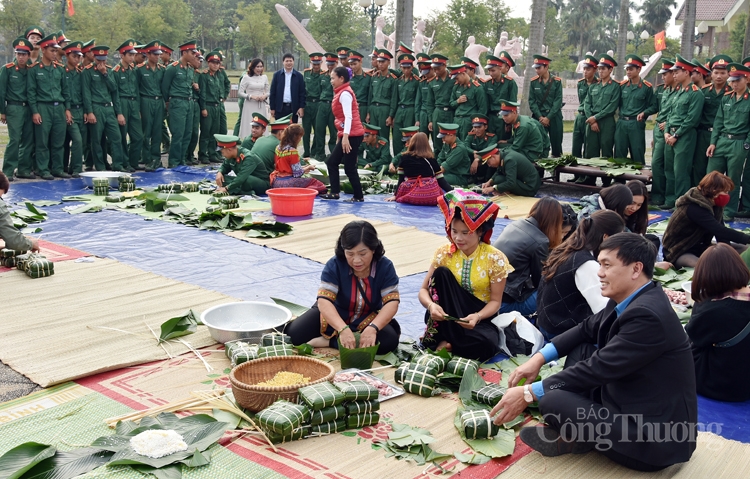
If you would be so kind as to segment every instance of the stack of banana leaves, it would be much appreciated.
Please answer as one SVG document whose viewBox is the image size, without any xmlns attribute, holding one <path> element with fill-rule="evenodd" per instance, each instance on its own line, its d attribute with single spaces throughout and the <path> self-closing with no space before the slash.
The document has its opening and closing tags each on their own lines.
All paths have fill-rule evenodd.
<svg viewBox="0 0 750 479">
<path fill-rule="evenodd" d="M 291 225 L 270 219 L 263 219 L 255 220 L 251 213 L 240 213 L 222 210 L 200 212 L 195 209 L 190 209 L 183 206 L 176 206 L 165 209 L 162 218 L 167 221 L 184 224 L 206 230 L 230 231 L 237 230 L 248 230 L 247 237 L 266 238 L 273 238 L 289 234 L 292 229 Z"/>
<path fill-rule="evenodd" d="M 627 158 L 578 158 L 572 155 L 565 155 L 558 158 L 547 158 L 538 160 L 537 164 L 541 167 L 550 172 L 554 172 L 556 168 L 566 166 L 582 166 L 597 167 L 610 176 L 617 176 L 625 174 L 640 174 L 643 165 L 634 162 Z"/>
</svg>

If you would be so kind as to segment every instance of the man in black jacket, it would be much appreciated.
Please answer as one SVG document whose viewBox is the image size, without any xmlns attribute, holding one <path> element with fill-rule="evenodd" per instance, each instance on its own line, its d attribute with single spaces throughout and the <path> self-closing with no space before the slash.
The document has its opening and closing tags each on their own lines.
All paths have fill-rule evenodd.
<svg viewBox="0 0 750 479">
<path fill-rule="evenodd" d="M 271 116 L 277 119 L 292 114 L 292 123 L 298 123 L 298 119 L 304 116 L 304 111 L 306 104 L 306 91 L 304 78 L 302 74 L 294 69 L 294 58 L 292 54 L 286 53 L 283 57 L 283 62 L 284 68 L 274 73 L 272 79 L 270 87 L 269 102 Z"/>
<path fill-rule="evenodd" d="M 656 252 L 649 240 L 633 233 L 619 233 L 602 242 L 598 259 L 601 266 L 598 273 L 602 286 L 602 294 L 611 299 L 605 308 L 559 336 L 510 375 L 509 384 L 515 386 L 522 378 L 530 382 L 536 378 L 543 364 L 559 357 L 567 356 L 564 370 L 541 381 L 510 388 L 492 412 L 496 424 L 507 422 L 521 413 L 529 403 L 536 401 L 550 427 L 524 428 L 520 434 L 523 441 L 546 456 L 587 452 L 595 448 L 613 461 L 635 470 L 656 471 L 677 463 L 688 461 L 696 447 L 697 425 L 697 401 L 694 365 L 687 336 L 661 287 L 651 281 Z"/>
</svg>

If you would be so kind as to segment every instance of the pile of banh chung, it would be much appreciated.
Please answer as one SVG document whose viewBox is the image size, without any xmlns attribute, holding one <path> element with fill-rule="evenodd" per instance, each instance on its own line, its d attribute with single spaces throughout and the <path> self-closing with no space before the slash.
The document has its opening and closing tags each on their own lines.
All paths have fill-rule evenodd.
<svg viewBox="0 0 750 479">
<path fill-rule="evenodd" d="M 19 270 L 23 271 L 31 278 L 40 278 L 54 275 L 54 264 L 43 255 L 36 253 L 28 253 L 24 251 L 16 251 L 8 249 L 2 249 L 0 252 L 2 259 L 2 265 L 8 267 L 15 267 Z"/>
<path fill-rule="evenodd" d="M 264 334 L 261 338 L 261 345 L 254 344 L 241 340 L 229 342 L 225 343 L 225 354 L 230 361 L 232 368 L 247 361 L 269 357 L 286 356 L 291 356 L 295 354 L 295 351 L 289 336 L 285 334 L 276 332 Z"/>
<path fill-rule="evenodd" d="M 397 383 L 402 385 L 407 392 L 425 397 L 437 396 L 445 389 L 453 391 L 457 390 L 465 373 L 469 369 L 478 371 L 480 362 L 456 356 L 449 358 L 428 352 L 413 358 L 411 362 L 402 362 L 395 372 L 394 376 Z"/>
</svg>

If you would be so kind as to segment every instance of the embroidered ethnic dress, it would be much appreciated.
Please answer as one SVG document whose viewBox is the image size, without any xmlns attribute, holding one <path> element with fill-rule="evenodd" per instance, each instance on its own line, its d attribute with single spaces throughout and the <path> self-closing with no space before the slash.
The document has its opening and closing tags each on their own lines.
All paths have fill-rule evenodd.
<svg viewBox="0 0 750 479">
<path fill-rule="evenodd" d="M 458 249 L 452 254 L 450 244 L 443 246 L 436 251 L 432 264 L 436 268 L 442 266 L 447 267 L 453 274 L 458 282 L 464 289 L 485 302 L 490 302 L 490 290 L 491 284 L 498 283 L 507 277 L 514 269 L 506 257 L 501 251 L 486 243 L 481 242 L 473 254 L 467 256 Z"/>
</svg>

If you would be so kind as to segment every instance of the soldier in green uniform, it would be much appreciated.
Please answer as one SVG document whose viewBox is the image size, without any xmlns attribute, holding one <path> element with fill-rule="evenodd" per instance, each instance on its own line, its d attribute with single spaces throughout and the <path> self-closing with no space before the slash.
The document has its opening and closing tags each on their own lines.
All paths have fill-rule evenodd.
<svg viewBox="0 0 750 479">
<path fill-rule="evenodd" d="M 189 139 L 184 160 L 184 164 L 190 166 L 198 164 L 198 160 L 194 155 L 199 142 L 199 135 L 201 114 L 199 102 L 200 90 L 199 80 L 200 76 L 203 72 L 201 68 L 205 58 L 205 50 L 199 47 L 199 51 L 191 61 L 191 65 L 194 70 L 194 81 L 190 99 L 192 112 L 192 123 L 190 124 Z"/>
<path fill-rule="evenodd" d="M 619 118 L 616 126 L 615 137 L 615 158 L 626 158 L 629 150 L 631 161 L 645 165 L 645 126 L 647 118 L 645 112 L 651 105 L 653 101 L 653 87 L 651 83 L 641 79 L 640 72 L 645 63 L 638 55 L 629 54 L 626 59 L 626 70 L 627 78 L 620 83 L 620 93 Z"/>
<path fill-rule="evenodd" d="M 30 26 L 25 32 L 24 36 L 32 45 L 32 50 L 30 54 L 30 60 L 29 58 L 31 64 L 38 63 L 41 59 L 41 49 L 39 45 L 42 39 L 46 36 L 44 31 L 41 27 L 35 26 Z"/>
<path fill-rule="evenodd" d="M 505 126 L 505 124 L 500 117 L 500 106 L 501 100 L 511 101 L 515 102 L 517 98 L 517 85 L 514 80 L 506 76 L 503 72 L 508 71 L 510 64 L 515 64 L 507 52 L 501 52 L 502 57 L 497 57 L 487 54 L 487 63 L 485 67 L 491 77 L 483 82 L 487 105 L 487 113 L 489 120 L 489 131 L 495 134 L 499 140 L 506 140 L 511 137 L 511 133 Z"/>
<path fill-rule="evenodd" d="M 60 48 L 56 41 L 56 37 L 52 34 L 41 40 L 38 45 L 41 49 L 40 62 L 32 66 L 27 76 L 27 94 L 34 125 L 35 149 L 36 161 L 35 170 L 43 179 L 51 180 L 55 177 L 64 178 L 71 178 L 63 169 L 63 148 L 68 123 L 72 123 L 72 116 L 69 110 L 70 104 L 68 92 L 64 85 L 64 79 L 65 67 L 56 61 L 56 50 Z"/>
<path fill-rule="evenodd" d="M 120 109 L 118 116 L 118 122 L 120 126 L 123 149 L 128 159 L 125 169 L 130 172 L 140 169 L 139 164 L 142 158 L 143 136 L 140 107 L 140 97 L 138 77 L 134 63 L 134 57 L 137 52 L 135 48 L 137 42 L 132 39 L 128 39 L 118 48 L 121 58 L 121 62 L 113 68 L 113 78 L 117 84 Z"/>
<path fill-rule="evenodd" d="M 86 170 L 90 170 L 94 169 L 93 150 L 91 146 L 91 140 L 93 137 L 93 125 L 89 125 L 87 122 L 83 122 L 86 123 L 84 129 L 87 133 L 83 146 L 84 164 Z M 95 64 L 95 59 L 93 53 L 93 49 L 96 45 L 95 38 L 83 43 L 81 48 L 81 52 L 83 55 L 82 61 L 80 65 L 82 72 L 90 65 Z M 88 116 L 84 110 L 84 120 Z"/>
<path fill-rule="evenodd" d="M 546 132 L 539 122 L 527 116 L 518 114 L 519 102 L 501 101 L 501 115 L 504 122 L 511 127 L 512 137 L 508 140 L 501 140 L 499 146 L 504 151 L 514 151 L 523 155 L 530 161 L 535 163 L 539 159 L 545 156 L 549 151 L 549 144 L 547 138 Z"/>
<path fill-rule="evenodd" d="M 253 149 L 257 141 L 265 134 L 269 121 L 266 117 L 258 113 L 255 113 L 251 122 L 251 134 L 243 139 L 241 146 L 247 150 L 252 152 Z"/>
<path fill-rule="evenodd" d="M 707 150 L 710 144 L 714 123 L 719 107 L 725 94 L 731 92 L 732 88 L 727 83 L 728 74 L 727 67 L 733 61 L 728 55 L 718 55 L 711 60 L 710 64 L 713 82 L 705 85 L 701 89 L 704 99 L 704 103 L 701 118 L 697 128 L 697 136 L 695 154 L 693 161 L 693 186 L 697 185 L 708 171 L 708 161 Z"/>
<path fill-rule="evenodd" d="M 560 157 L 562 153 L 563 126 L 562 117 L 562 80 L 558 77 L 551 77 L 549 70 L 550 59 L 541 55 L 533 55 L 534 61 L 533 66 L 537 74 L 530 82 L 529 103 L 533 118 L 539 121 L 546 129 L 549 135 L 553 157 Z"/>
<path fill-rule="evenodd" d="M 388 167 L 392 161 L 391 150 L 389 142 L 387 139 L 379 136 L 379 127 L 365 123 L 363 124 L 365 133 L 363 141 L 360 146 L 358 153 L 358 165 L 363 168 L 372 170 L 379 172 L 383 166 Z"/>
<path fill-rule="evenodd" d="M 475 114 L 472 119 L 472 129 L 466 137 L 465 145 L 473 159 L 470 169 L 471 174 L 475 183 L 483 183 L 489 180 L 494 174 L 494 169 L 488 167 L 487 162 L 482 162 L 478 153 L 490 146 L 496 146 L 498 142 L 496 135 L 488 131 L 489 119 L 486 115 L 480 114 Z"/>
<path fill-rule="evenodd" d="M 325 159 L 326 155 L 325 150 L 326 130 L 328 130 L 328 143 L 329 155 L 333 150 L 337 140 L 337 132 L 335 124 L 335 119 L 332 110 L 331 105 L 334 95 L 330 77 L 330 72 L 337 66 L 338 58 L 336 53 L 324 53 L 327 69 L 322 72 L 318 78 L 320 86 L 320 100 L 317 108 L 312 149 L 316 152 L 316 159 L 320 161 Z"/>
<path fill-rule="evenodd" d="M 88 142 L 87 128 L 84 121 L 82 83 L 82 71 L 80 64 L 82 58 L 81 47 L 81 42 L 69 42 L 64 49 L 66 62 L 64 81 L 70 101 L 70 110 L 73 121 L 68 124 L 65 145 L 70 155 L 67 170 L 73 177 L 77 178 L 83 170 L 83 145 Z"/>
<path fill-rule="evenodd" d="M 112 152 L 112 168 L 124 172 L 127 160 L 122 148 L 121 135 L 117 117 L 120 113 L 119 99 L 117 93 L 117 86 L 111 72 L 112 68 L 107 64 L 108 46 L 96 46 L 92 50 L 96 62 L 83 69 L 82 77 L 83 83 L 82 87 L 84 110 L 86 121 L 91 127 L 89 131 L 94 167 L 97 171 L 105 171 L 107 161 L 105 149 L 102 147 L 104 136 L 110 141 Z"/>
<path fill-rule="evenodd" d="M 584 158 L 603 157 L 608 158 L 613 157 L 614 149 L 614 140 L 616 127 L 615 114 L 619 106 L 621 95 L 620 85 L 611 78 L 612 70 L 617 64 L 613 58 L 603 53 L 600 58 L 598 66 L 599 82 L 590 87 L 584 103 L 584 113 L 586 117 L 586 131 L 584 153 Z"/>
<path fill-rule="evenodd" d="M 310 157 L 319 160 L 325 159 L 324 141 L 314 141 L 311 149 L 310 137 L 315 126 L 318 107 L 320 101 L 321 89 L 321 65 L 324 56 L 323 53 L 311 53 L 309 56 L 311 67 L 304 70 L 303 75 L 305 81 L 306 97 L 306 104 L 305 113 L 302 120 L 304 130 L 303 141 L 303 157 Z M 323 131 L 323 136 L 325 135 L 325 131 Z"/>
<path fill-rule="evenodd" d="M 455 80 L 451 78 L 448 72 L 447 65 L 448 58 L 440 54 L 433 54 L 431 65 L 435 73 L 435 77 L 430 82 L 430 88 L 431 102 L 434 106 L 433 111 L 428 129 L 432 132 L 434 154 L 438 157 L 442 149 L 443 140 L 438 133 L 438 123 L 452 123 L 454 116 L 454 109 L 451 105 L 451 97 L 455 83 Z"/>
<path fill-rule="evenodd" d="M 249 151 L 238 145 L 239 140 L 237 136 L 216 134 L 215 138 L 217 146 L 224 160 L 216 176 L 217 192 L 226 192 L 233 195 L 264 195 L 270 187 L 269 180 L 270 174 L 263 162 Z M 236 176 L 227 178 L 228 172 L 234 172 Z"/>
<path fill-rule="evenodd" d="M 227 116 L 226 117 L 225 100 L 229 97 L 231 90 L 231 81 L 227 73 L 224 64 L 220 63 L 220 67 L 216 74 L 219 76 L 219 81 L 222 86 L 222 93 L 220 101 L 220 111 L 219 130 L 223 133 L 228 131 Z M 224 52 L 218 49 L 213 50 L 219 55 L 220 62 L 224 60 L 225 56 Z"/>
<path fill-rule="evenodd" d="M 721 101 L 715 119 L 709 147 L 705 153 L 709 158 L 708 171 L 718 171 L 729 176 L 736 186 L 747 179 L 742 176 L 749 173 L 745 163 L 750 149 L 750 93 L 747 88 L 750 68 L 737 63 L 728 63 L 729 81 L 733 91 L 722 96 Z M 736 187 L 729 192 L 730 198 L 729 202 L 724 208 L 724 217 L 730 220 L 737 216 L 740 205 L 740 188 Z M 750 216 L 750 204 L 742 203 L 742 217 Z M 747 194 L 743 189 L 742 195 Z"/>
<path fill-rule="evenodd" d="M 141 159 L 146 171 L 153 171 L 162 166 L 160 148 L 164 111 L 164 100 L 162 96 L 161 84 L 166 67 L 159 63 L 159 56 L 163 53 L 160 41 L 156 40 L 149 43 L 144 47 L 147 57 L 147 61 L 136 68 L 140 98 L 142 128 L 144 136 Z"/>
<path fill-rule="evenodd" d="M 597 82 L 596 72 L 598 65 L 598 60 L 591 55 L 586 55 L 583 66 L 584 76 L 577 83 L 577 89 L 579 104 L 574 123 L 572 146 L 572 155 L 578 158 L 582 157 L 584 143 L 586 130 L 586 117 L 584 111 L 584 103 L 590 86 Z"/>
<path fill-rule="evenodd" d="M 281 135 L 285 129 L 289 126 L 291 121 L 290 117 L 285 117 L 270 123 L 271 129 L 271 135 L 263 136 L 254 141 L 252 137 L 248 137 L 243 140 L 242 147 L 248 150 L 248 146 L 252 145 L 252 155 L 256 156 L 262 161 L 269 172 L 275 171 L 275 150 L 279 143 Z"/>
<path fill-rule="evenodd" d="M 708 82 L 710 84 L 711 72 L 707 65 L 702 64 L 700 61 L 694 58 L 691 62 L 694 68 L 693 72 L 691 74 L 691 80 L 693 84 L 702 89 Z"/>
<path fill-rule="evenodd" d="M 417 63 L 420 73 L 419 84 L 416 96 L 416 103 L 417 112 L 415 125 L 419 127 L 419 131 L 426 133 L 429 137 L 431 134 L 428 127 L 434 108 L 433 98 L 429 91 L 430 87 L 429 82 L 436 76 L 431 66 L 431 61 L 428 55 L 421 53 L 417 55 Z"/>
<path fill-rule="evenodd" d="M 348 55 L 348 64 L 352 71 L 352 75 L 350 81 L 350 85 L 354 93 L 357 100 L 361 122 L 364 124 L 367 113 L 367 105 L 369 93 L 370 81 L 370 76 L 363 70 L 362 65 L 363 55 L 356 51 L 350 50 Z"/>
<path fill-rule="evenodd" d="M 481 90 L 477 96 L 477 109 L 475 113 L 485 114 L 488 109 L 488 104 L 487 99 L 482 82 L 476 74 L 476 71 L 479 66 L 474 60 L 468 57 L 461 57 L 462 64 L 466 67 L 466 71 L 470 79 L 470 86 Z"/>
<path fill-rule="evenodd" d="M 651 203 L 655 205 L 663 205 L 665 201 L 666 189 L 665 158 L 664 130 L 669 112 L 670 98 L 674 82 L 673 72 L 669 69 L 673 66 L 673 59 L 662 59 L 662 67 L 658 72 L 662 77 L 664 83 L 657 88 L 652 100 L 652 106 L 644 113 L 647 117 L 657 112 L 653 134 L 652 157 L 651 165 L 652 175 Z"/>
<path fill-rule="evenodd" d="M 454 110 L 454 122 L 459 125 L 458 135 L 460 140 L 464 141 L 472 126 L 472 121 L 473 116 L 480 111 L 480 97 L 485 97 L 484 91 L 473 84 L 466 70 L 465 64 L 458 64 L 450 67 L 451 78 L 455 79 L 455 84 L 452 91 L 450 105 Z"/>
<path fill-rule="evenodd" d="M 215 51 L 208 54 L 206 58 L 209 68 L 199 76 L 199 105 L 201 110 L 200 125 L 199 150 L 198 157 L 201 164 L 208 164 L 219 161 L 216 147 L 214 134 L 226 134 L 226 130 L 221 131 L 221 108 L 224 89 L 223 80 L 219 72 L 221 64 L 221 54 Z"/>
<path fill-rule="evenodd" d="M 501 150 L 491 145 L 479 153 L 480 157 L 490 168 L 494 168 L 496 172 L 490 180 L 482 184 L 482 194 L 498 195 L 502 193 L 508 193 L 516 195 L 532 197 L 536 195 L 541 185 L 541 178 L 532 162 L 518 152 L 511 150 Z"/>
<path fill-rule="evenodd" d="M 163 98 L 165 105 L 163 117 L 162 132 L 162 137 L 161 141 L 162 147 L 161 154 L 168 154 L 171 142 L 170 132 L 168 126 L 168 111 L 166 105 L 168 98 Z M 160 59 L 161 64 L 165 69 L 172 63 L 171 58 L 173 51 L 169 46 L 163 44 L 161 45 L 162 53 Z M 241 107 L 240 109 L 240 115 L 241 113 Z"/>
<path fill-rule="evenodd" d="M 337 57 L 341 65 L 346 68 L 350 68 L 348 60 L 349 56 L 350 48 L 343 46 L 336 48 Z"/>
<path fill-rule="evenodd" d="M 33 148 L 34 137 L 33 128 L 27 94 L 27 77 L 29 69 L 28 62 L 32 46 L 26 38 L 20 37 L 13 41 L 13 46 L 16 58 L 15 62 L 7 63 L 0 72 L 0 122 L 7 123 L 9 139 L 5 149 L 3 165 L 3 172 L 12 182 L 16 168 L 18 178 L 32 179 L 36 178 L 32 171 L 31 155 Z"/>
<path fill-rule="evenodd" d="M 455 187 L 464 187 L 468 185 L 471 178 L 470 169 L 472 161 L 468 151 L 464 145 L 458 138 L 459 125 L 454 123 L 438 123 L 438 136 L 443 139 L 444 147 L 437 158 L 438 165 L 440 166 L 444 177 L 448 183 Z"/>
<path fill-rule="evenodd" d="M 368 113 L 366 119 L 366 123 L 380 127 L 381 137 L 390 138 L 393 124 L 393 116 L 396 110 L 398 100 L 396 91 L 397 87 L 397 81 L 396 76 L 391 73 L 388 67 L 393 56 L 388 50 L 382 49 L 378 51 L 377 65 L 378 69 L 372 73 L 370 80 L 370 87 L 368 101 Z"/>
<path fill-rule="evenodd" d="M 197 52 L 196 41 L 190 41 L 180 45 L 181 56 L 180 61 L 172 63 L 166 69 L 162 81 L 162 95 L 165 100 L 170 119 L 170 129 L 172 136 L 169 154 L 168 166 L 171 168 L 185 163 L 185 159 L 192 129 L 192 97 L 194 78 L 194 67 L 190 64 L 195 61 L 195 57 Z"/>
<path fill-rule="evenodd" d="M 693 69 L 693 65 L 678 54 L 673 68 L 676 86 L 675 91 L 670 96 L 670 112 L 666 122 L 664 138 L 665 142 L 666 203 L 667 208 L 673 208 L 676 200 L 690 189 L 692 182 L 692 166 L 697 136 L 696 128 L 700 121 L 704 101 L 704 97 L 700 89 L 691 82 L 690 75 Z"/>
<path fill-rule="evenodd" d="M 398 59 L 402 71 L 402 75 L 396 82 L 397 107 L 394 118 L 393 127 L 393 139 L 394 143 L 399 144 L 401 140 L 400 128 L 410 126 L 414 126 L 417 120 L 416 114 L 418 106 L 416 102 L 420 83 L 418 78 L 413 73 L 413 64 L 415 60 L 414 56 L 408 53 L 402 53 Z"/>
</svg>

